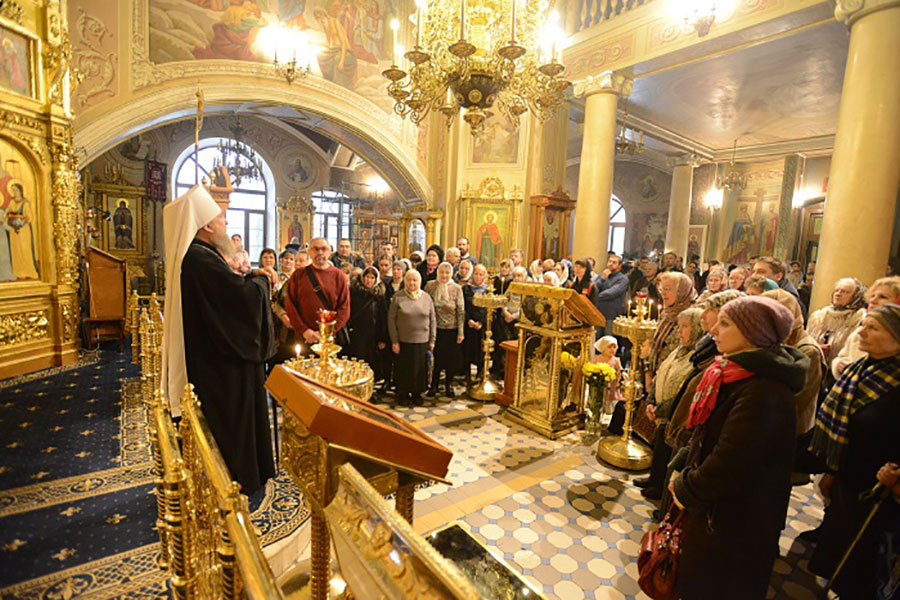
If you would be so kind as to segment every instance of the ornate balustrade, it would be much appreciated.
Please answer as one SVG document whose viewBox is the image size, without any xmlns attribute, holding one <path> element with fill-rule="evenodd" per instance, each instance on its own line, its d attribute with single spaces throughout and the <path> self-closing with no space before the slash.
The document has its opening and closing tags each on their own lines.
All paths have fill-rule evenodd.
<svg viewBox="0 0 900 600">
<path fill-rule="evenodd" d="M 642 5 L 649 3 L 652 0 L 564 0 L 556 5 L 559 10 L 565 33 L 570 35 L 618 17 Z"/>
<path fill-rule="evenodd" d="M 141 394 L 148 407 L 148 434 L 152 444 L 158 514 L 156 523 L 161 545 L 160 567 L 169 573 L 173 597 L 177 599 L 225 598 L 276 599 L 284 598 L 263 553 L 251 523 L 247 499 L 230 475 L 191 386 L 187 386 L 182 402 L 182 419 L 177 430 L 172 418 L 168 401 L 160 387 L 163 321 L 159 303 L 152 296 L 147 307 L 138 309 L 136 318 L 141 364 Z"/>
</svg>

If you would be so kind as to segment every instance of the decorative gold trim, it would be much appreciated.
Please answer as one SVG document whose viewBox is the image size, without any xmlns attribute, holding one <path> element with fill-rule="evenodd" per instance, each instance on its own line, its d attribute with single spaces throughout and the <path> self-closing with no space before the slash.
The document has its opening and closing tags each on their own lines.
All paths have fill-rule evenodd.
<svg viewBox="0 0 900 600">
<path fill-rule="evenodd" d="M 49 326 L 48 309 L 0 315 L 0 347 L 19 344 L 36 340 L 44 339 L 49 337 Z"/>
</svg>

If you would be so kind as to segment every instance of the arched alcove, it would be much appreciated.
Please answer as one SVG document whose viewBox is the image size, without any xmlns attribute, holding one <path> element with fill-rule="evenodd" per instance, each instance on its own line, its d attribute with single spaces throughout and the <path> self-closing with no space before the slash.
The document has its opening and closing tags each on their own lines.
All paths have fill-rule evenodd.
<svg viewBox="0 0 900 600">
<path fill-rule="evenodd" d="M 382 122 L 390 117 L 360 97 L 326 81 L 312 81 L 304 84 L 303 91 L 277 83 L 271 79 L 244 76 L 240 81 L 213 81 L 202 83 L 205 100 L 204 115 L 240 112 L 266 119 L 276 119 L 315 130 L 334 139 L 363 157 L 396 192 L 404 205 L 409 208 L 431 208 L 432 190 L 425 174 L 417 167 L 415 154 Z M 132 136 L 163 125 L 195 116 L 197 82 L 183 80 L 142 89 L 142 96 L 117 103 L 117 99 L 99 115 L 75 122 L 75 144 L 86 152 L 82 162 L 89 162 L 110 148 Z M 373 118 L 373 114 L 383 114 L 383 119 Z"/>
</svg>

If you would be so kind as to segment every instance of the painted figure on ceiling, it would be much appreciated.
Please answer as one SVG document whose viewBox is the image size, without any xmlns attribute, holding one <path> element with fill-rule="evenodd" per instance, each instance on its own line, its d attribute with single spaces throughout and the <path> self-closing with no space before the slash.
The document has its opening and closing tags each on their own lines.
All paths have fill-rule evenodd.
<svg viewBox="0 0 900 600">
<path fill-rule="evenodd" d="M 256 61 L 258 56 L 251 50 L 259 29 L 267 23 L 262 19 L 262 12 L 257 3 L 246 0 L 230 0 L 231 4 L 224 10 L 219 23 L 212 24 L 213 38 L 205 48 L 196 47 L 193 51 L 194 57 L 198 59 L 224 59 Z"/>
<path fill-rule="evenodd" d="M 357 60 L 352 50 L 344 22 L 341 18 L 341 6 L 339 0 L 335 0 L 329 7 L 327 13 L 320 8 L 314 9 L 314 16 L 321 26 L 326 36 L 326 47 L 318 53 L 317 60 L 322 74 L 325 79 L 349 88 L 353 88 L 356 80 Z"/>
<path fill-rule="evenodd" d="M 280 22 L 288 27 L 303 30 L 308 28 L 304 15 L 306 4 L 306 0 L 278 0 L 278 13 Z"/>
<path fill-rule="evenodd" d="M 6 222 L 12 229 L 10 233 L 10 251 L 12 268 L 17 279 L 39 279 L 36 256 L 35 256 L 33 228 L 34 215 L 31 203 L 25 196 L 23 186 L 17 182 L 12 182 L 8 187 L 12 200 L 8 206 Z"/>
</svg>

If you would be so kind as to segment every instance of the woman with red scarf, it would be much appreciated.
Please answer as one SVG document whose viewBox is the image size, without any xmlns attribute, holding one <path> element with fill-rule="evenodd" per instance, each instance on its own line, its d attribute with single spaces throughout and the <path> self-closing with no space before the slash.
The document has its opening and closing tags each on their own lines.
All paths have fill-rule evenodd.
<svg viewBox="0 0 900 600">
<path fill-rule="evenodd" d="M 693 431 L 685 468 L 669 483 L 675 505 L 686 511 L 683 523 L 682 554 L 675 584 L 682 600 L 717 598 L 761 600 L 765 598 L 789 502 L 796 419 L 793 394 L 803 388 L 809 360 L 799 351 L 782 343 L 792 330 L 793 315 L 776 300 L 759 296 L 736 298 L 722 307 L 711 333 L 720 354 L 706 370 L 694 396 L 686 426 Z"/>
</svg>

